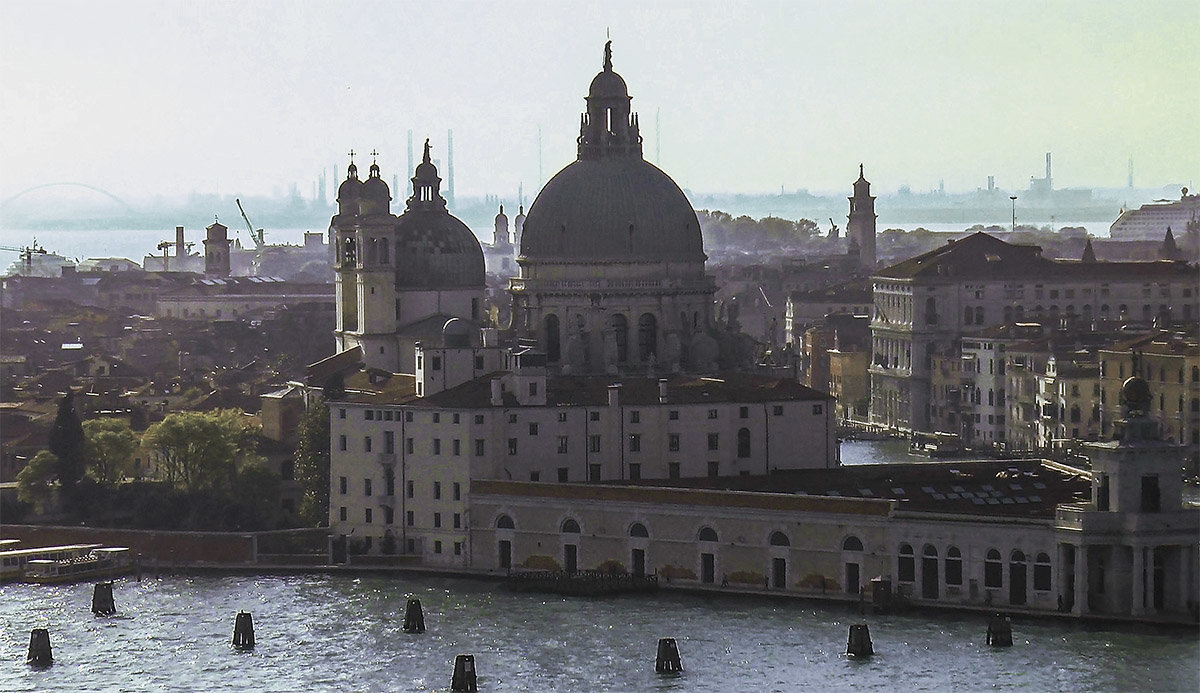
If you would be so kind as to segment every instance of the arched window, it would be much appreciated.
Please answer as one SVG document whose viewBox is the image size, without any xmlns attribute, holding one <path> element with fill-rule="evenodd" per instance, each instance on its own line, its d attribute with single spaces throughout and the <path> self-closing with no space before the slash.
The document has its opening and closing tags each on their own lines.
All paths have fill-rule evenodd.
<svg viewBox="0 0 1200 693">
<path fill-rule="evenodd" d="M 580 525 L 573 519 L 569 518 L 562 523 L 561 529 L 561 533 L 580 534 Z"/>
<path fill-rule="evenodd" d="M 511 517 L 507 515 L 500 515 L 496 520 L 495 525 L 497 529 L 514 529 L 514 523 Z"/>
<path fill-rule="evenodd" d="M 907 544 L 903 544 L 899 547 L 898 578 L 898 582 L 913 582 L 915 579 L 915 564 L 914 551 L 911 545 Z"/>
<path fill-rule="evenodd" d="M 651 355 L 656 355 L 657 349 L 657 321 L 654 315 L 650 313 L 643 313 L 639 319 L 638 329 L 639 349 L 639 354 L 640 360 L 644 361 L 648 360 Z"/>
<path fill-rule="evenodd" d="M 624 363 L 628 361 L 628 334 L 629 328 L 627 319 L 624 314 L 616 313 L 611 316 L 610 325 L 615 346 L 616 357 L 617 363 Z"/>
<path fill-rule="evenodd" d="M 387 238 L 382 238 L 380 241 L 379 262 L 382 264 L 390 264 L 389 242 Z"/>
<path fill-rule="evenodd" d="M 936 297 L 927 297 L 925 305 L 925 323 L 929 325 L 936 325 L 938 322 L 938 317 L 936 307 Z"/>
<path fill-rule="evenodd" d="M 629 534 L 631 537 L 648 538 L 648 530 L 642 523 L 635 523 L 630 527 Z"/>
<path fill-rule="evenodd" d="M 1049 554 L 1043 552 L 1037 554 L 1034 566 L 1034 591 L 1049 591 L 1051 588 L 1051 583 L 1052 573 Z"/>
<path fill-rule="evenodd" d="M 1128 308 L 1127 304 L 1120 304 L 1118 310 L 1119 313 L 1122 317 L 1128 313 Z"/>
<path fill-rule="evenodd" d="M 706 526 L 701 528 L 698 534 L 698 541 L 714 542 L 718 541 L 718 536 L 715 530 Z"/>
<path fill-rule="evenodd" d="M 544 324 L 547 361 L 554 362 L 560 361 L 561 356 L 560 327 L 558 315 L 550 314 L 545 317 Z"/>
<path fill-rule="evenodd" d="M 843 543 L 842 550 L 845 551 L 863 551 L 863 545 L 860 539 L 853 535 L 846 538 Z"/>
<path fill-rule="evenodd" d="M 790 542 L 786 534 L 777 530 L 771 534 L 769 539 L 770 545 L 786 547 L 790 546 Z"/>
<path fill-rule="evenodd" d="M 1110 311 L 1110 308 L 1108 304 L 1102 304 L 1100 308 L 1100 312 L 1103 317 L 1107 317 Z"/>
<path fill-rule="evenodd" d="M 737 456 L 740 458 L 749 458 L 751 454 L 750 430 L 744 427 L 738 430 L 737 439 Z"/>
<path fill-rule="evenodd" d="M 968 306 L 964 308 L 964 313 L 963 322 L 968 325 L 972 323 L 973 315 L 972 307 Z"/>
<path fill-rule="evenodd" d="M 995 549 L 989 549 L 986 554 L 984 568 L 984 586 L 988 588 L 1000 588 L 1002 584 L 1003 569 L 1001 555 L 999 551 Z"/>
<path fill-rule="evenodd" d="M 985 323 L 984 314 L 984 308 L 981 306 L 977 306 L 975 309 L 975 322 L 977 325 L 981 325 Z"/>
<path fill-rule="evenodd" d="M 945 582 L 947 585 L 962 586 L 962 561 L 961 552 L 957 547 L 951 546 L 947 551 L 944 570 L 945 574 Z"/>
</svg>

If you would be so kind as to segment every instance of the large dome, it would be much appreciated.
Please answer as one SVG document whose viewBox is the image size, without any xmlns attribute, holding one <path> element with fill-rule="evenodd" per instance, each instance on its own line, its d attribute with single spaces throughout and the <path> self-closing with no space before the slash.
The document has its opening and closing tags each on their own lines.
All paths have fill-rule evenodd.
<svg viewBox="0 0 1200 693">
<path fill-rule="evenodd" d="M 701 261 L 705 259 L 697 216 L 684 194 L 668 175 L 640 157 L 629 156 L 579 160 L 567 166 L 550 180 L 537 196 L 525 219 L 521 241 L 521 255 L 530 259 L 548 259 L 572 261 L 621 260 L 660 260 Z"/>
</svg>

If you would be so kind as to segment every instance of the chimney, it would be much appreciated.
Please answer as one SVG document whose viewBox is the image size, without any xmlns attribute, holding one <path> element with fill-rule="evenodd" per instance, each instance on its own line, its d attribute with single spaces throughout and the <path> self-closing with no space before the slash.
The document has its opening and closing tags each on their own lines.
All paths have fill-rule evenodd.
<svg viewBox="0 0 1200 693">
<path fill-rule="evenodd" d="M 659 403 L 663 404 L 667 403 L 667 379 L 659 379 L 658 384 L 658 391 Z"/>
<path fill-rule="evenodd" d="M 503 402 L 502 394 L 503 390 L 501 381 L 498 377 L 490 381 L 491 389 L 491 406 L 502 406 Z"/>
<path fill-rule="evenodd" d="M 186 251 L 184 236 L 184 226 L 175 226 L 175 235 L 176 258 L 184 258 Z"/>
<path fill-rule="evenodd" d="M 620 391 L 622 386 L 619 382 L 608 386 L 608 403 L 610 407 L 616 407 L 620 405 Z"/>
</svg>

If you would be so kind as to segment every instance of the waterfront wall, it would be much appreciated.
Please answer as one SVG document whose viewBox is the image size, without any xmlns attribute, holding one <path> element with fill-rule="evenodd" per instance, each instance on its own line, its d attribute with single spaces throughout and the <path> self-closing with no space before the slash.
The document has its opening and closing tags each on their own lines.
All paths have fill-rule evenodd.
<svg viewBox="0 0 1200 693">
<path fill-rule="evenodd" d="M 282 554 L 325 556 L 328 531 L 323 528 L 247 533 L 190 532 L 63 526 L 15 525 L 0 525 L 0 537 L 20 539 L 22 548 L 57 545 L 90 543 L 127 547 L 143 561 L 157 561 L 170 564 L 252 565 L 271 560 L 267 555 Z"/>
</svg>

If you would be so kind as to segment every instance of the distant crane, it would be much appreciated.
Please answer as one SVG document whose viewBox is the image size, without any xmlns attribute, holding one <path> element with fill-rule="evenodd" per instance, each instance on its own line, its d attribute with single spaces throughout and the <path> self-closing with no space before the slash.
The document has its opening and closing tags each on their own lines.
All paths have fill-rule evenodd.
<svg viewBox="0 0 1200 693">
<path fill-rule="evenodd" d="M 831 225 L 830 238 L 835 239 L 839 238 L 839 226 L 835 223 L 833 218 L 829 218 Z"/>
<path fill-rule="evenodd" d="M 256 250 L 261 250 L 264 244 L 264 230 L 260 228 L 256 230 L 253 227 L 240 202 L 240 199 L 235 198 L 235 201 L 248 228 L 251 239 L 254 244 Z"/>
<path fill-rule="evenodd" d="M 32 274 L 32 258 L 34 254 L 46 254 L 47 252 L 44 247 L 37 244 L 36 237 L 30 246 L 21 247 L 7 246 L 0 246 L 0 250 L 7 251 L 19 252 L 24 266 L 25 274 Z"/>
</svg>

